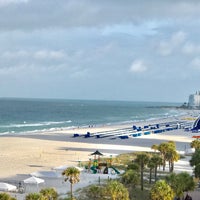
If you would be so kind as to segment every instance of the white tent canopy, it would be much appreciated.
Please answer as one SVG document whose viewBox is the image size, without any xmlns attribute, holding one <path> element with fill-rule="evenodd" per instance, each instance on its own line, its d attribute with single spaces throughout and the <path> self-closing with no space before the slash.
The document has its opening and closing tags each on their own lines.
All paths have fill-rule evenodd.
<svg viewBox="0 0 200 200">
<path fill-rule="evenodd" d="M 30 184 L 37 184 L 44 183 L 44 180 L 33 176 L 24 180 L 24 183 L 28 183 L 27 184 L 29 183 Z"/>
<path fill-rule="evenodd" d="M 39 190 L 39 186 L 40 184 L 45 182 L 44 180 L 33 176 L 29 178 L 28 178 L 22 181 L 26 184 L 25 189 L 25 191 L 28 192 L 32 193 L 33 192 L 38 192 Z"/>
<path fill-rule="evenodd" d="M 0 183 L 0 190 L 3 191 L 16 191 L 17 189 L 17 187 L 13 185 L 7 183 L 1 182 Z"/>
</svg>

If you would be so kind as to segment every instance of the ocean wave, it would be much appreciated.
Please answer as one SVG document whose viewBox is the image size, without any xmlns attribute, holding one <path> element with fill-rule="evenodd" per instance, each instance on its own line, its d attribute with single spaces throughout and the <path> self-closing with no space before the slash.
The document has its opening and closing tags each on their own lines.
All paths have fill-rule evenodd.
<svg viewBox="0 0 200 200">
<path fill-rule="evenodd" d="M 117 125 L 126 124 L 133 124 L 137 122 L 144 121 L 149 121 L 153 120 L 167 118 L 182 115 L 184 111 L 173 109 L 160 109 L 152 107 L 151 109 L 147 109 L 145 104 L 139 105 L 136 103 L 132 105 L 123 103 L 122 105 L 118 103 L 116 104 L 112 103 L 111 105 L 104 102 L 100 104 L 96 104 L 96 102 L 88 103 L 87 108 L 87 113 L 78 103 L 74 102 L 73 106 L 68 107 L 69 103 L 64 104 L 67 107 L 63 108 L 63 102 L 60 105 L 58 101 L 56 104 L 61 106 L 53 106 L 55 115 L 51 118 L 49 118 L 53 112 L 49 113 L 49 109 L 43 110 L 42 111 L 33 109 L 34 112 L 27 113 L 26 106 L 24 109 L 21 103 L 20 112 L 23 115 L 18 115 L 17 111 L 13 116 L 12 113 L 0 113 L 0 115 L 5 116 L 11 116 L 6 119 L 0 120 L 0 135 L 13 134 L 31 134 L 44 133 L 56 131 L 72 129 L 77 127 L 81 127 L 85 128 L 93 126 Z M 34 106 L 34 102 L 27 102 L 27 105 Z M 113 113 L 113 104 L 116 105 L 117 110 L 116 108 Z M 42 109 L 44 105 L 42 101 Z M 52 104 L 48 105 L 52 108 Z M 42 115 L 44 111 L 45 115 Z M 17 101 L 17 106 L 19 103 Z"/>
<path fill-rule="evenodd" d="M 0 132 L 0 135 L 5 135 L 14 134 L 16 132 L 14 131 L 7 131 L 5 132 Z"/>
<path fill-rule="evenodd" d="M 16 128 L 31 127 L 35 127 L 46 126 L 57 125 L 61 124 L 72 123 L 72 121 L 70 120 L 67 121 L 63 121 L 57 122 L 51 121 L 47 122 L 31 123 L 26 123 L 24 120 L 24 123 L 18 124 L 17 124 L 1 125 L 0 128 Z"/>
<path fill-rule="evenodd" d="M 69 121 L 52 122 L 54 121 L 49 122 L 33 123 L 28 123 L 24 122 L 23 124 L 12 124 L 7 126 L 5 126 L 13 130 L 2 130 L 0 131 L 0 135 L 7 135 L 11 134 L 22 135 L 28 135 L 42 133 L 40 134 L 51 132 L 56 132 L 60 131 L 73 129 L 78 127 L 82 128 L 86 128 L 90 126 L 86 124 L 78 125 L 73 125 L 71 120 L 67 120 Z M 124 120 L 116 122 L 97 123 L 97 124 L 94 123 L 93 125 L 98 127 L 100 126 L 109 125 L 107 126 L 114 125 L 128 124 L 135 123 L 145 121 L 149 123 L 152 121 L 154 121 L 160 119 L 160 120 L 172 117 L 176 117 L 185 114 L 185 112 L 180 112 L 179 114 L 175 113 L 171 113 L 166 115 L 164 113 L 163 115 L 157 114 L 147 116 L 144 118 L 136 118 L 133 120 Z M 2 127 L 1 125 L 0 128 Z M 33 127 L 35 128 L 30 128 Z"/>
<path fill-rule="evenodd" d="M 69 127 L 64 127 L 50 128 L 38 129 L 26 131 L 17 131 L 19 132 L 14 131 L 0 132 L 0 135 L 7 135 L 11 134 L 22 135 L 31 135 L 41 133 L 46 133 L 55 132 L 59 131 L 73 129 L 78 127 L 74 126 L 67 126 Z"/>
</svg>

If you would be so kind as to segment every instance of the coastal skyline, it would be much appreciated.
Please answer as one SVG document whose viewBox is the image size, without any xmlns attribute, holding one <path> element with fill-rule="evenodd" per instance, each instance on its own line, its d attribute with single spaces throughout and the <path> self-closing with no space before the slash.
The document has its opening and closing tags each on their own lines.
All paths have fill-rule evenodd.
<svg viewBox="0 0 200 200">
<path fill-rule="evenodd" d="M 161 1 L 157 0 L 145 1 L 129 0 L 125 1 L 119 0 L 100 1 L 92 0 L 42 0 L 0 0 L 0 97 L 45 98 L 80 99 L 120 100 L 133 101 L 187 102 L 189 95 L 200 89 L 200 81 L 199 77 L 200 71 L 200 32 L 198 28 L 200 24 L 200 1 L 175 0 Z"/>
</svg>

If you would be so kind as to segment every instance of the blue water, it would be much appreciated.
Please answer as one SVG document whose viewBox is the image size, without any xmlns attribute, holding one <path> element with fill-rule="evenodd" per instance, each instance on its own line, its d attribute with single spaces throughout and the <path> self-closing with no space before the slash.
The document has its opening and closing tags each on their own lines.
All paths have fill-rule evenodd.
<svg viewBox="0 0 200 200">
<path fill-rule="evenodd" d="M 183 114 L 183 111 L 173 108 L 160 108 L 157 106 L 179 106 L 181 104 L 148 102 L 136 102 L 114 101 L 110 101 L 64 100 L 31 99 L 8 99 L 2 98 L 0 101 L 0 134 L 18 133 L 22 133 L 43 131 L 65 129 L 76 127 L 95 125 L 111 124 L 132 122 L 151 119 L 164 118 L 172 116 L 177 116 Z"/>
</svg>

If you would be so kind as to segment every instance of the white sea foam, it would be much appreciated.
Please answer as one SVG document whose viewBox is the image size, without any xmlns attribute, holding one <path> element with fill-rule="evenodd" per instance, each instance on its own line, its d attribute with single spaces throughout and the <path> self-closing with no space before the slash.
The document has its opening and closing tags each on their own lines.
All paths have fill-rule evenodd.
<svg viewBox="0 0 200 200">
<path fill-rule="evenodd" d="M 73 129 L 78 127 L 74 126 L 67 126 L 69 127 L 65 127 L 49 128 L 50 129 L 46 128 L 42 129 L 38 129 L 27 131 L 19 131 L 21 132 L 9 131 L 0 133 L 0 135 L 5 135 L 14 134 L 21 135 L 25 135 L 29 134 L 27 135 L 42 133 L 48 133 L 58 131 L 64 130 L 68 130 Z"/>
<path fill-rule="evenodd" d="M 40 100 L 34 101 L 27 100 L 20 101 L 10 99 L 12 100 L 7 100 L 0 105 L 0 116 L 3 116 L 2 121 L 0 121 L 0 133 L 7 134 L 11 133 L 11 131 L 15 131 L 15 134 L 26 133 L 34 133 L 46 131 L 53 131 L 71 129 L 74 127 L 87 127 L 111 125 L 119 125 L 129 123 L 133 123 L 152 120 L 169 118 L 171 116 L 179 116 L 181 110 L 170 108 L 163 109 L 155 106 L 163 105 L 160 103 L 136 102 L 122 102 L 92 101 L 76 101 L 72 100 L 66 101 L 46 101 Z"/>
<path fill-rule="evenodd" d="M 73 121 L 69 120 L 67 121 L 54 122 L 52 121 L 46 122 L 32 123 L 28 123 L 24 122 L 23 124 L 15 124 L 5 125 L 1 125 L 0 128 L 15 128 L 30 127 L 34 127 L 45 126 L 49 126 L 59 124 L 63 124 L 70 123 Z"/>
</svg>

